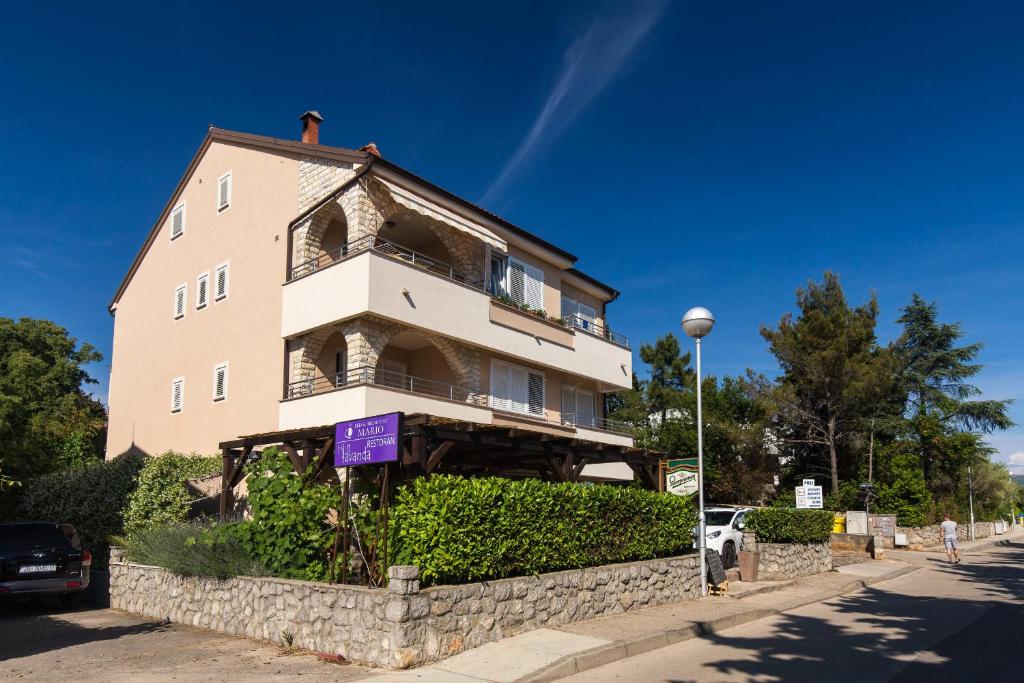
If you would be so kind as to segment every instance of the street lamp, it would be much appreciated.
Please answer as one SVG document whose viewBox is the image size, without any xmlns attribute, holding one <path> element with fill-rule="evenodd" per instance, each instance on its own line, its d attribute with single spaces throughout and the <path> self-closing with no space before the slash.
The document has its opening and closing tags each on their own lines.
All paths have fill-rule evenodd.
<svg viewBox="0 0 1024 683">
<path fill-rule="evenodd" d="M 701 339 L 710 333 L 715 323 L 714 317 L 708 309 L 701 307 L 690 308 L 684 315 L 681 324 L 685 333 L 696 341 L 697 419 L 698 475 L 699 516 L 698 521 L 698 539 L 701 585 L 701 596 L 707 596 L 706 533 L 706 518 L 704 508 L 704 494 L 703 487 L 704 481 L 703 464 L 702 425 L 701 360 Z"/>
</svg>

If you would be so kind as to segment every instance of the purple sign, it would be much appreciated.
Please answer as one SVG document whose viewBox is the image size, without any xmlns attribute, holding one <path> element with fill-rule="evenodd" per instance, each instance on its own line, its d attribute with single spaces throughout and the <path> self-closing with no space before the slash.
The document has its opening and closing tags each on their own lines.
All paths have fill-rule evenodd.
<svg viewBox="0 0 1024 683">
<path fill-rule="evenodd" d="M 343 467 L 397 461 L 400 448 L 402 413 L 391 413 L 382 415 L 337 423 L 335 438 L 335 467 Z"/>
</svg>

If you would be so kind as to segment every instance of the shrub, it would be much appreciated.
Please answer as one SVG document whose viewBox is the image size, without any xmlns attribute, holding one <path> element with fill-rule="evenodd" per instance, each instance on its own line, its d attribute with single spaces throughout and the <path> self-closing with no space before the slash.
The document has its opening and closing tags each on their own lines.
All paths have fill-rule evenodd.
<svg viewBox="0 0 1024 683">
<path fill-rule="evenodd" d="M 248 523 L 237 523 L 207 526 L 199 522 L 178 522 L 166 525 L 152 526 L 136 530 L 133 534 L 115 539 L 132 562 L 160 566 L 180 576 L 194 576 L 224 579 L 240 575 L 259 576 L 266 573 L 262 566 L 256 561 L 240 539 L 238 529 Z"/>
<path fill-rule="evenodd" d="M 934 503 L 931 494 L 928 489 L 918 455 L 913 453 L 895 453 L 887 465 L 885 474 L 888 481 L 880 486 L 878 504 L 872 507 L 872 512 L 896 514 L 898 525 L 916 527 L 926 525 L 931 517 Z"/>
<path fill-rule="evenodd" d="M 196 455 L 187 455 L 171 451 L 156 457 L 149 458 L 139 474 L 138 486 L 129 498 L 128 506 L 125 512 L 125 528 L 129 534 L 151 526 L 162 526 L 186 520 L 191 506 L 197 497 L 188 490 L 187 481 L 213 475 L 220 471 L 222 465 L 220 459 Z"/>
<path fill-rule="evenodd" d="M 248 499 L 252 514 L 251 523 L 234 526 L 232 533 L 253 557 L 273 576 L 314 581 L 324 580 L 328 577 L 329 552 L 334 536 L 334 526 L 327 522 L 328 512 L 339 504 L 339 489 L 314 482 L 311 468 L 303 477 L 295 473 L 286 455 L 274 448 L 262 452 L 260 459 L 246 466 Z"/>
<path fill-rule="evenodd" d="M 94 555 L 93 568 L 104 569 L 108 561 L 108 538 L 123 531 L 123 511 L 130 495 L 136 486 L 137 477 L 144 464 L 144 456 L 126 454 L 112 460 L 81 468 L 47 474 L 26 481 L 23 488 L 18 513 L 24 519 L 69 523 L 75 527 L 84 548 L 90 550 Z"/>
<path fill-rule="evenodd" d="M 422 583 L 461 582 L 528 574 L 673 555 L 690 549 L 697 516 L 691 499 L 634 488 L 603 485 L 554 484 L 533 480 L 516 481 L 500 478 L 437 477 L 416 479 L 398 493 L 390 518 L 390 563 L 418 565 Z"/>
<path fill-rule="evenodd" d="M 746 530 L 756 533 L 759 542 L 772 543 L 815 543 L 828 541 L 832 532 L 834 514 L 827 510 L 771 507 L 753 510 L 745 516 Z"/>
</svg>

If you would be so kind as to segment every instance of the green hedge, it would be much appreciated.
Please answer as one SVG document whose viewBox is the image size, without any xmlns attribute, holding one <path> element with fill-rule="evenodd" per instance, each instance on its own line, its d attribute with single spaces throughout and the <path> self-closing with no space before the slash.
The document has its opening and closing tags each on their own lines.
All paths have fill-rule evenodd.
<svg viewBox="0 0 1024 683">
<path fill-rule="evenodd" d="M 756 533 L 758 542 L 773 543 L 815 543 L 828 541 L 832 531 L 834 515 L 831 511 L 815 509 L 777 508 L 773 507 L 753 510 L 745 518 L 746 530 Z"/>
<path fill-rule="evenodd" d="M 138 477 L 138 486 L 129 498 L 124 516 L 126 529 L 129 534 L 154 526 L 162 526 L 185 521 L 196 497 L 188 489 L 186 481 L 210 476 L 219 472 L 222 466 L 220 458 L 183 454 L 170 451 L 159 456 L 148 459 Z"/>
<path fill-rule="evenodd" d="M 73 524 L 84 547 L 94 555 L 93 568 L 105 569 L 108 562 L 109 537 L 123 532 L 123 511 L 130 495 L 135 488 L 138 475 L 144 464 L 144 456 L 124 455 L 112 460 L 77 469 L 52 473 L 25 481 L 17 514 L 21 519 Z"/>
<path fill-rule="evenodd" d="M 454 583 L 523 575 L 674 555 L 690 550 L 697 515 L 691 499 L 634 488 L 603 485 L 554 484 L 533 480 L 516 481 L 502 478 L 469 478 L 439 476 L 415 480 L 399 491 L 391 512 L 390 564 L 418 565 L 423 584 Z"/>
<path fill-rule="evenodd" d="M 224 579 L 236 576 L 262 576 L 268 572 L 255 560 L 239 538 L 236 532 L 237 523 L 207 525 L 196 522 L 176 522 L 165 525 L 148 527 L 136 530 L 133 534 L 114 538 L 118 545 L 122 547 L 131 562 L 162 567 L 177 575 Z"/>
</svg>

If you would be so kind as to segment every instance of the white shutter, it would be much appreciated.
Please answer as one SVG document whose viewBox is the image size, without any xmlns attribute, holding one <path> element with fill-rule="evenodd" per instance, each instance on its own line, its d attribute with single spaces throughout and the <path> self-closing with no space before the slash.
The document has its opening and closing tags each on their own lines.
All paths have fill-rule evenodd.
<svg viewBox="0 0 1024 683">
<path fill-rule="evenodd" d="M 228 367 L 226 363 L 215 367 L 214 371 L 213 392 L 213 400 L 218 401 L 226 398 L 227 392 L 227 375 Z"/>
<path fill-rule="evenodd" d="M 231 176 L 230 172 L 219 178 L 218 189 L 218 210 L 223 209 L 229 206 L 231 198 Z"/>
<path fill-rule="evenodd" d="M 528 402 L 528 386 L 527 371 L 523 368 L 514 366 L 510 366 L 509 377 L 509 409 L 516 412 L 523 413 L 527 412 Z"/>
<path fill-rule="evenodd" d="M 528 372 L 528 394 L 527 398 L 528 408 L 528 412 L 533 415 L 544 416 L 544 375 L 539 373 Z"/>
<path fill-rule="evenodd" d="M 517 303 L 522 304 L 527 302 L 526 295 L 526 267 L 523 263 L 513 259 L 509 259 L 508 288 L 508 293 L 511 299 Z"/>
<path fill-rule="evenodd" d="M 186 300 L 187 296 L 187 285 L 180 285 L 175 291 L 174 318 L 177 319 L 184 317 L 185 313 Z"/>
<path fill-rule="evenodd" d="M 592 330 L 594 326 L 596 317 L 596 312 L 594 308 L 578 302 L 578 319 L 583 329 Z"/>
<path fill-rule="evenodd" d="M 197 278 L 197 296 L 196 305 L 197 309 L 205 307 L 208 303 L 208 285 L 209 277 L 208 273 L 204 273 Z"/>
<path fill-rule="evenodd" d="M 510 398 L 510 375 L 511 367 L 505 364 L 496 362 L 492 362 L 491 367 L 491 378 L 490 385 L 491 401 L 492 407 L 504 410 L 512 410 Z"/>
<path fill-rule="evenodd" d="M 563 383 L 561 389 L 561 409 L 563 421 L 574 421 L 576 413 L 575 394 L 574 388 Z"/>
<path fill-rule="evenodd" d="M 593 427 L 595 424 L 595 411 L 594 394 L 580 389 L 575 389 L 575 401 L 577 418 L 576 423 L 578 425 Z"/>
<path fill-rule="evenodd" d="M 171 222 L 171 240 L 175 239 L 183 233 L 185 228 L 185 208 L 183 204 L 178 206 L 172 211 Z"/>
<path fill-rule="evenodd" d="M 222 264 L 216 268 L 215 275 L 215 300 L 219 301 L 227 296 L 229 285 L 229 268 L 228 264 Z"/>
<path fill-rule="evenodd" d="M 184 397 L 184 378 L 178 378 L 173 380 L 172 379 L 171 396 L 171 412 L 179 412 L 182 410 Z"/>
<path fill-rule="evenodd" d="M 562 319 L 569 322 L 571 324 L 573 323 L 578 312 L 578 304 L 575 300 L 565 295 L 561 295 L 561 311 Z"/>
<path fill-rule="evenodd" d="M 526 265 L 526 296 L 525 303 L 535 310 L 544 310 L 544 274 L 541 269 Z"/>
</svg>

